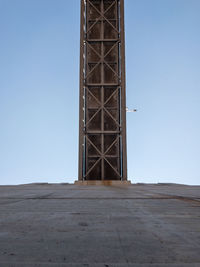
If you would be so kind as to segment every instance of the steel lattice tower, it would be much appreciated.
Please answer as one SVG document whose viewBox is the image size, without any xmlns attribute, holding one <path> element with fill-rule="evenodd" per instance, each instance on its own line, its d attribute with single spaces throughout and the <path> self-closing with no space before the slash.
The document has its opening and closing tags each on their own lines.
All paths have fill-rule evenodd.
<svg viewBox="0 0 200 267">
<path fill-rule="evenodd" d="M 125 48 L 124 25 L 124 0 L 81 0 L 80 57 L 80 103 L 79 126 L 79 180 L 127 180 L 127 163 L 126 140 L 126 104 L 125 81 Z"/>
</svg>

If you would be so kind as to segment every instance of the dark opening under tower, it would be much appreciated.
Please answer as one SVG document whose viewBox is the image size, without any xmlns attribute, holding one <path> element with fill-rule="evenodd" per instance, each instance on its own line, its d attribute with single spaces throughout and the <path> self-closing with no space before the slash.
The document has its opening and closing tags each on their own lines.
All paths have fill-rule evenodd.
<svg viewBox="0 0 200 267">
<path fill-rule="evenodd" d="M 127 162 L 126 139 L 126 104 L 125 81 L 125 48 L 124 25 L 124 0 L 81 0 L 80 54 L 80 100 L 79 129 L 79 181 L 100 180 L 127 180 Z"/>
</svg>

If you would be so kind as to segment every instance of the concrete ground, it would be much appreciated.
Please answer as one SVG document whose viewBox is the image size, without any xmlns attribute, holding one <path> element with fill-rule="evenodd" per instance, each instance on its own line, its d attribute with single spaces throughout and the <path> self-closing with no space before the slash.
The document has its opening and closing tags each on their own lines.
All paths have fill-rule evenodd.
<svg viewBox="0 0 200 267">
<path fill-rule="evenodd" d="M 150 267 L 175 266 L 184 267 L 189 266 L 193 267 L 200 266 L 200 186 L 196 187 L 180 185 L 134 185 L 123 187 L 89 186 L 35 184 L 31 185 L 11 186 L 0 186 L 0 267 L 56 266 L 89 267 Z"/>
</svg>

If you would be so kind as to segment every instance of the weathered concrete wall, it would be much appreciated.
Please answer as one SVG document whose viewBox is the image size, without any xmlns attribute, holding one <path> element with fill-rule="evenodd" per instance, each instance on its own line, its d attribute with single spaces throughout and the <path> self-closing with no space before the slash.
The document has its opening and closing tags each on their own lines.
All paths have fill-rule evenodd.
<svg viewBox="0 0 200 267">
<path fill-rule="evenodd" d="M 194 187 L 178 185 L 133 185 L 122 187 L 59 185 L 26 185 L 22 186 L 0 186 L 0 267 L 13 266 L 88 266 L 92 267 L 137 266 L 162 266 L 200 266 L 200 187 Z"/>
</svg>

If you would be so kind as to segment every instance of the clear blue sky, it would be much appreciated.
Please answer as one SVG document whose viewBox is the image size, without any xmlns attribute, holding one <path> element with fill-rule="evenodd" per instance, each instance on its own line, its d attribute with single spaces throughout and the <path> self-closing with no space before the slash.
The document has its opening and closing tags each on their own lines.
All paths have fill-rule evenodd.
<svg viewBox="0 0 200 267">
<path fill-rule="evenodd" d="M 80 0 L 0 0 L 0 184 L 13 184 L 37 182 L 72 182 L 77 179 L 78 151 L 79 46 L 79 26 Z M 195 184 L 200 184 L 200 14 L 200 0 L 125 0 L 127 91 L 127 107 L 132 108 L 138 108 L 138 113 L 127 113 L 128 130 L 128 177 L 134 182 L 144 182 L 148 183 L 167 182 Z"/>
</svg>

